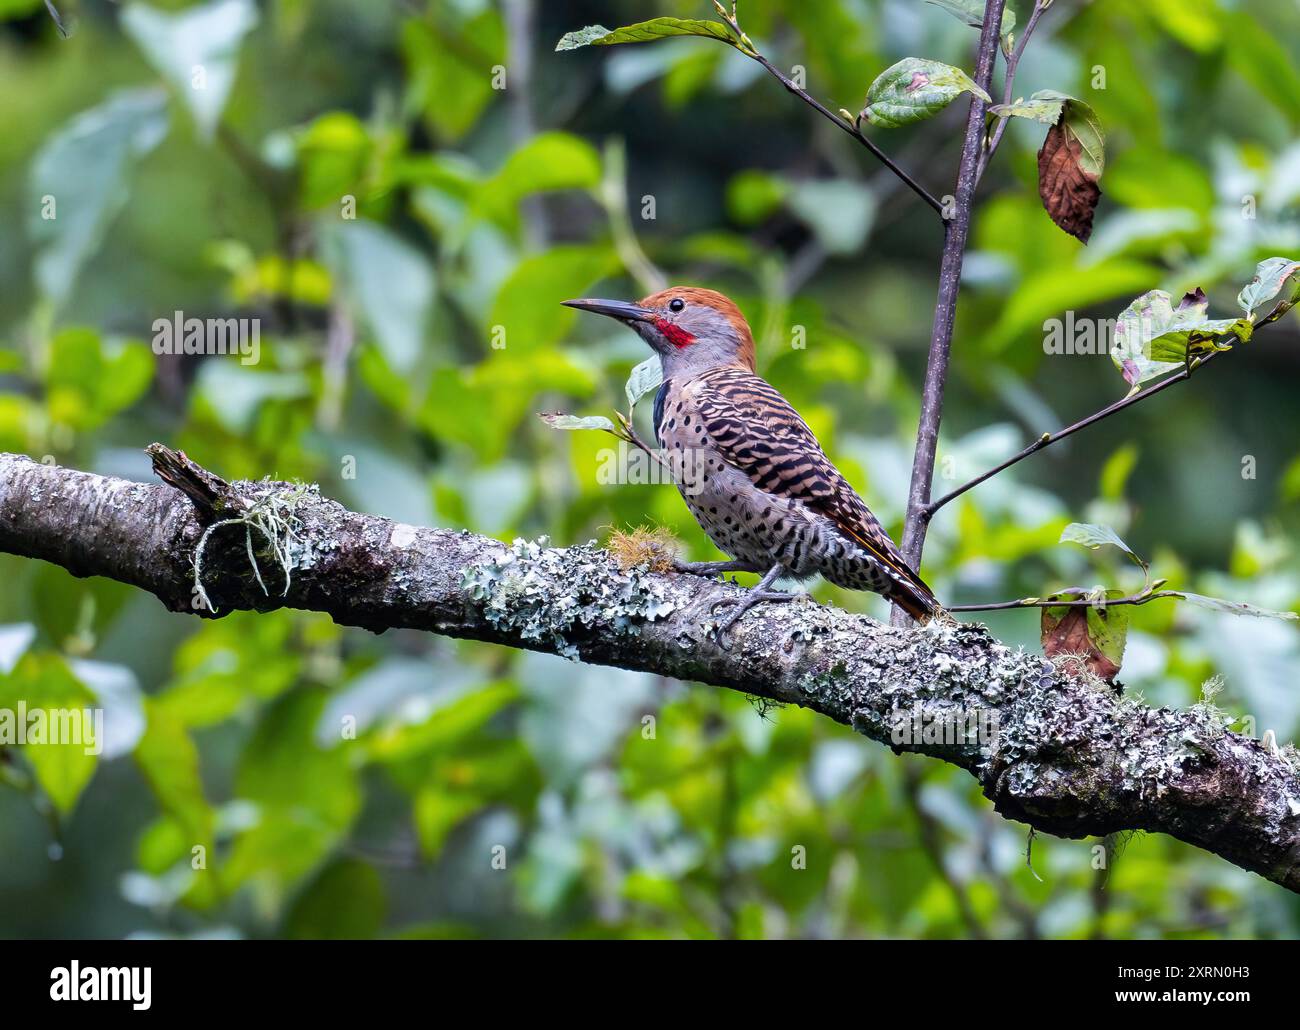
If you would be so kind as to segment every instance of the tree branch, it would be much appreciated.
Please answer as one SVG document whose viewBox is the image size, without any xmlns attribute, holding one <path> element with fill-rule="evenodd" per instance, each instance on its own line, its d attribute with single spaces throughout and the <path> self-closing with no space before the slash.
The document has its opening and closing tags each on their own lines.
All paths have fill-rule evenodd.
<svg viewBox="0 0 1300 1030">
<path fill-rule="evenodd" d="M 310 488 L 268 481 L 227 483 L 169 449 L 156 444 L 149 450 L 167 485 L 146 485 L 40 464 L 20 455 L 0 454 L 0 551 L 53 562 L 80 576 L 103 575 L 153 593 L 170 609 L 213 617 L 194 605 L 195 548 L 213 524 L 274 509 L 294 544 L 273 549 L 253 534 L 263 569 L 280 562 L 285 576 L 260 587 L 238 526 L 213 530 L 204 551 L 202 584 L 221 611 L 290 608 L 327 612 L 339 623 L 373 630 L 406 627 L 708 683 L 812 709 L 893 748 L 937 757 L 969 771 L 1001 814 L 1062 837 L 1082 837 L 1136 829 L 1168 833 L 1300 893 L 1300 777 L 1287 756 L 1263 743 L 1225 730 L 1222 718 L 1203 705 L 1188 711 L 1148 708 L 1100 687 L 1066 678 L 1040 657 L 1001 645 L 981 627 L 938 620 L 921 629 L 898 629 L 835 608 L 803 602 L 757 609 L 730 631 L 735 647 L 726 651 L 712 638 L 712 603 L 740 588 L 687 575 L 622 569 L 592 544 L 560 549 L 521 540 L 510 546 L 466 531 L 419 528 L 349 511 Z M 975 720 L 996 730 L 982 736 L 961 731 Z M 911 735 L 914 724 L 947 732 Z"/>
<path fill-rule="evenodd" d="M 925 510 L 929 503 L 964 254 L 970 226 L 972 202 L 977 179 L 977 164 L 983 137 L 986 101 L 972 94 L 956 184 L 954 216 L 946 222 L 938 292 L 934 314 L 902 545 L 903 556 L 914 569 L 919 567 L 928 525 Z M 991 82 L 1005 0 L 988 0 L 978 46 L 975 81 L 986 93 Z M 895 622 L 905 618 L 901 610 L 895 608 Z"/>
</svg>

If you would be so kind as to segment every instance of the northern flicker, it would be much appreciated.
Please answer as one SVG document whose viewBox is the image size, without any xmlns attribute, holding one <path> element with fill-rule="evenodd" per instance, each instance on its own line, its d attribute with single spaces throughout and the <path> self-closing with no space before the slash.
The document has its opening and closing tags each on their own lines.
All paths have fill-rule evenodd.
<svg viewBox="0 0 1300 1030">
<path fill-rule="evenodd" d="M 737 607 L 720 628 L 720 637 L 757 602 L 789 600 L 793 595 L 770 589 L 777 578 L 805 579 L 819 573 L 837 586 L 878 592 L 916 618 L 926 619 L 939 608 L 933 593 L 906 561 L 870 510 L 824 453 L 812 431 L 782 395 L 756 373 L 752 332 L 738 307 L 724 295 L 707 289 L 679 287 L 657 292 L 636 303 L 588 299 L 564 301 L 565 305 L 613 317 L 637 332 L 659 357 L 664 378 L 653 403 L 654 430 L 659 446 L 666 452 L 685 502 L 710 539 L 734 561 L 681 564 L 681 570 L 710 575 L 731 571 L 760 572 L 762 580 L 736 603 Z"/>
</svg>

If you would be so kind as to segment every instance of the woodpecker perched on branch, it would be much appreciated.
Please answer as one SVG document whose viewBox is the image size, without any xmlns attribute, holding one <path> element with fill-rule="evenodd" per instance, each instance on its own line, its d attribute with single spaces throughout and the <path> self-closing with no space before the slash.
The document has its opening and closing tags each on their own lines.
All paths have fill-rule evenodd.
<svg viewBox="0 0 1300 1030">
<path fill-rule="evenodd" d="M 931 590 L 911 568 L 870 510 L 824 453 L 812 431 L 782 395 L 756 373 L 753 334 L 737 306 L 722 294 L 702 288 L 678 287 L 655 293 L 636 303 L 590 299 L 564 301 L 565 305 L 613 317 L 638 333 L 660 358 L 664 378 L 654 401 L 654 429 L 686 504 L 711 540 L 734 561 L 678 564 L 679 570 L 710 576 L 733 570 L 764 573 L 758 585 L 736 602 L 736 609 L 720 628 L 720 637 L 754 605 L 764 601 L 786 601 L 795 595 L 770 589 L 778 577 L 805 579 L 819 573 L 838 586 L 878 592 L 918 619 L 926 620 L 940 608 Z"/>
</svg>

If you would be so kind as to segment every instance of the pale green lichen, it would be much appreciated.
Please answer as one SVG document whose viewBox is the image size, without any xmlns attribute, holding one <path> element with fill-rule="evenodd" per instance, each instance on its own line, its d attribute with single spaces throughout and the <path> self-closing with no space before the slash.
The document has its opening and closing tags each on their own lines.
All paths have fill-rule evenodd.
<svg viewBox="0 0 1300 1030">
<path fill-rule="evenodd" d="M 1226 713 L 1215 702 L 1224 689 L 1224 679 L 1216 674 L 1202 683 L 1200 700 L 1191 708 L 1191 712 L 1205 726 L 1217 731 L 1215 735 L 1220 736 L 1236 720 L 1232 716 Z"/>
<path fill-rule="evenodd" d="M 829 696 L 838 697 L 843 691 L 848 681 L 848 669 L 844 662 L 837 662 L 827 670 L 817 673 L 806 674 L 798 680 L 797 687 L 801 694 L 812 699 L 817 699 Z"/>
<path fill-rule="evenodd" d="M 667 595 L 665 585 L 641 566 L 622 571 L 595 542 L 564 548 L 550 548 L 548 538 L 542 536 L 535 541 L 517 539 L 497 557 L 465 569 L 461 588 L 481 607 L 488 621 L 496 628 L 525 640 L 543 643 L 569 659 L 577 660 L 581 654 L 573 638 L 590 626 L 608 626 L 617 634 L 636 636 L 642 623 L 664 618 L 678 607 Z"/>
<path fill-rule="evenodd" d="M 271 595 L 262 576 L 254 540 L 254 530 L 259 534 L 272 561 L 279 567 L 284 581 L 281 596 L 287 596 L 292 583 L 293 570 L 309 568 L 315 563 L 312 541 L 300 532 L 302 525 L 297 513 L 305 501 L 318 495 L 318 486 L 299 484 L 283 486 L 264 480 L 265 492 L 240 515 L 218 521 L 207 527 L 196 546 L 193 560 L 194 588 L 195 600 L 215 615 L 218 611 L 211 601 L 202 582 L 204 557 L 210 537 L 219 529 L 234 526 L 243 526 L 247 557 L 254 577 L 266 596 Z"/>
<path fill-rule="evenodd" d="M 875 626 L 867 636 L 849 634 L 841 650 L 833 634 L 832 649 L 848 656 L 846 670 L 838 664 L 821 673 L 805 674 L 795 687 L 825 710 L 842 706 L 846 718 L 857 731 L 899 750 L 924 750 L 960 763 L 979 775 L 1011 763 L 1033 752 L 1034 731 L 1002 741 L 1000 729 L 945 738 L 936 749 L 914 747 L 912 742 L 895 739 L 900 719 L 910 720 L 918 707 L 925 724 L 958 726 L 973 719 L 1001 722 L 1004 707 L 1038 722 L 1037 710 L 1048 711 L 1054 671 L 1041 658 L 997 644 L 982 626 L 937 620 L 913 630 L 896 630 Z"/>
</svg>

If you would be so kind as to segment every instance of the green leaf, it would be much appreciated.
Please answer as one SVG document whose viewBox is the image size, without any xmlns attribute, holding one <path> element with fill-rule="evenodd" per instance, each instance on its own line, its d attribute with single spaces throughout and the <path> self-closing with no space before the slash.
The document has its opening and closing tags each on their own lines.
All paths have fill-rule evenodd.
<svg viewBox="0 0 1300 1030">
<path fill-rule="evenodd" d="M 977 28 L 982 28 L 984 19 L 985 5 L 984 0 L 926 0 L 926 2 L 948 11 L 967 25 Z M 1016 22 L 1016 15 L 1009 2 L 1004 8 L 1001 20 L 1000 31 L 1001 36 L 1006 37 L 1013 32 Z"/>
<path fill-rule="evenodd" d="M 240 46 L 244 38 L 257 24 L 258 14 L 253 0 L 215 0 L 215 2 L 168 14 L 141 3 L 133 3 L 125 8 L 119 20 L 123 29 L 142 51 L 149 62 L 179 94 L 195 121 L 204 140 L 212 138 L 235 81 Z"/>
<path fill-rule="evenodd" d="M 1091 106 L 1082 101 L 1062 94 L 1063 108 L 1062 113 L 1063 127 L 1068 135 L 1078 139 L 1081 150 L 1079 162 L 1082 170 L 1091 177 L 1098 178 L 1103 174 L 1105 162 L 1104 131 Z"/>
<path fill-rule="evenodd" d="M 501 97 L 488 70 L 494 65 L 506 63 L 506 31 L 499 5 L 458 4 L 460 18 L 449 8 L 445 17 L 406 17 L 401 19 L 401 50 L 408 73 L 408 97 L 421 113 L 436 140 L 442 145 L 462 139 L 479 121 L 485 109 Z"/>
<path fill-rule="evenodd" d="M 474 792 L 452 791 L 443 783 L 419 789 L 414 799 L 412 815 L 422 854 L 427 858 L 434 858 L 440 853 L 447 836 L 455 827 L 486 804 L 485 799 Z"/>
<path fill-rule="evenodd" d="M 236 612 L 218 621 L 204 621 L 202 628 L 187 639 L 176 654 L 176 677 L 151 702 L 188 728 L 204 728 L 218 724 L 243 708 L 253 710 L 257 702 L 272 699 L 290 688 L 302 676 L 300 655 L 288 645 L 292 635 L 297 635 L 296 623 L 285 613 L 262 614 Z"/>
<path fill-rule="evenodd" d="M 1231 601 L 1182 591 L 1167 591 L 1194 605 L 1211 610 L 1232 614 L 1271 618 L 1287 621 L 1295 621 L 1300 618 L 1296 613 L 1289 611 L 1277 611 L 1258 607 L 1242 602 Z"/>
<path fill-rule="evenodd" d="M 314 869 L 341 841 L 361 807 L 361 789 L 352 760 L 355 742 L 338 739 L 332 748 L 320 748 L 315 731 L 326 696 L 316 690 L 301 690 L 285 696 L 263 711 L 258 726 L 241 755 L 235 786 L 236 797 L 256 803 L 260 814 L 257 822 L 238 837 L 231 852 L 226 876 L 233 887 L 252 879 L 264 892 L 268 907 L 275 909 L 291 886 Z"/>
<path fill-rule="evenodd" d="M 1129 295 L 1147 285 L 1158 272 L 1149 263 L 1113 258 L 1089 269 L 1083 276 L 1073 264 L 1042 261 L 1046 267 L 1039 271 L 1030 269 L 1012 296 L 1002 307 L 998 321 L 989 334 L 991 349 L 1002 350 L 1023 334 L 1034 333 L 1040 340 L 1045 321 L 1058 318 L 1065 309 L 1077 310 L 1115 298 Z M 1096 340 L 1096 353 L 1101 353 L 1105 346 L 1105 340 Z"/>
<path fill-rule="evenodd" d="M 137 161 L 155 148 L 165 136 L 168 124 L 165 93 L 157 89 L 122 91 L 98 106 L 76 116 L 51 136 L 36 155 L 28 180 L 28 231 L 38 250 L 34 263 L 35 282 L 43 295 L 59 305 L 67 298 L 84 263 L 97 249 L 107 229 L 128 198 L 128 175 Z"/>
<path fill-rule="evenodd" d="M 330 111 L 321 115 L 293 137 L 299 176 L 299 203 L 305 208 L 313 210 L 328 208 L 336 210 L 344 194 L 363 195 L 374 188 L 365 183 L 365 178 L 375 160 L 377 145 L 364 123 L 350 112 Z"/>
<path fill-rule="evenodd" d="M 505 709 L 519 700 L 519 688 L 510 681 L 495 681 L 466 692 L 445 692 L 432 699 L 431 709 L 423 721 L 414 723 L 400 721 L 380 726 L 363 740 L 369 754 L 375 759 L 391 766 L 417 756 L 432 753 L 448 753 L 467 747 L 483 732 L 485 725 Z M 492 763 L 492 768 L 500 770 L 502 766 Z"/>
<path fill-rule="evenodd" d="M 616 253 L 607 245 L 562 244 L 522 260 L 500 288 L 489 316 L 488 332 L 502 331 L 505 353 L 511 355 L 548 348 L 557 343 L 573 323 L 577 314 L 576 310 L 559 304 L 559 299 L 583 295 L 598 281 L 616 272 L 621 266 Z"/>
<path fill-rule="evenodd" d="M 756 225 L 774 214 L 781 206 L 789 192 L 790 185 L 783 177 L 758 169 L 747 169 L 738 173 L 729 180 L 726 187 L 725 202 L 728 215 L 737 223 L 747 226 Z"/>
<path fill-rule="evenodd" d="M 1300 74 L 1288 44 L 1289 34 L 1272 29 L 1259 14 L 1246 8 L 1211 11 L 1208 7 L 1204 12 L 1222 26 L 1229 43 L 1223 49 L 1225 59 L 1232 69 L 1253 87 L 1258 97 L 1278 110 L 1293 124 L 1300 120 Z"/>
<path fill-rule="evenodd" d="M 1145 570 L 1148 566 L 1146 562 L 1133 551 L 1111 527 L 1100 524 L 1069 523 L 1062 531 L 1060 538 L 1061 543 L 1071 542 L 1080 544 L 1093 550 L 1104 545 L 1116 546 L 1126 553 L 1138 566 Z"/>
<path fill-rule="evenodd" d="M 199 876 L 190 898 L 198 903 L 215 899 L 219 893 L 215 879 L 214 814 L 203 789 L 198 748 L 183 723 L 156 698 L 145 699 L 146 729 L 134 753 L 135 760 L 163 810 L 177 824 L 182 840 L 182 853 L 188 858 L 194 855 L 193 848 L 202 847 L 205 853 L 205 869 L 195 871 Z"/>
<path fill-rule="evenodd" d="M 1300 262 L 1284 257 L 1272 257 L 1258 263 L 1254 279 L 1239 292 L 1238 301 L 1246 315 L 1252 323 L 1263 325 L 1274 321 L 1291 308 L 1300 297 L 1300 277 L 1296 277 L 1300 269 Z M 1256 311 L 1283 291 L 1285 286 L 1287 292 L 1263 320 L 1256 323 Z"/>
<path fill-rule="evenodd" d="M 602 430 L 612 433 L 617 432 L 613 423 L 609 418 L 602 416 L 594 416 L 580 417 L 557 412 L 549 413 L 543 412 L 538 415 L 546 424 L 552 428 L 560 430 Z"/>
<path fill-rule="evenodd" d="M 1011 104 L 990 105 L 989 112 L 999 117 L 1021 117 L 1054 126 L 1064 118 L 1064 125 L 1079 142 L 1081 147 L 1080 168 L 1095 179 L 1101 176 L 1105 166 L 1104 134 L 1099 120 L 1089 104 L 1067 94 L 1052 90 L 1041 90 L 1032 94 L 1028 100 L 1022 98 Z"/>
<path fill-rule="evenodd" d="M 914 123 L 932 117 L 964 92 L 969 92 L 988 102 L 991 98 L 961 69 L 928 59 L 906 58 L 882 72 L 869 87 L 865 105 L 859 117 L 875 125 L 890 128 Z"/>
<path fill-rule="evenodd" d="M 64 660 L 57 655 L 29 653 L 21 658 L 7 679 L 0 679 L 0 717 L 6 743 L 17 742 L 20 715 L 26 719 L 22 752 L 43 791 L 59 814 L 66 815 L 72 811 L 96 769 L 102 740 L 92 739 L 97 727 L 82 716 L 96 704 L 94 697 L 74 675 Z"/>
<path fill-rule="evenodd" d="M 1068 102 L 1080 103 L 1067 95 L 1054 90 L 1041 90 L 1032 94 L 1028 100 L 1022 98 L 1011 104 L 997 104 L 989 107 L 989 113 L 1001 117 L 1020 117 L 1040 122 L 1049 125 L 1054 125 L 1059 121 L 1064 105 Z"/>
<path fill-rule="evenodd" d="M 209 407 L 212 420 L 232 433 L 242 435 L 252 433 L 257 416 L 264 406 L 273 401 L 286 401 L 311 396 L 311 385 L 302 371 L 282 372 L 246 367 L 230 361 L 209 361 L 202 364 L 196 380 L 196 397 Z"/>
<path fill-rule="evenodd" d="M 625 385 L 625 391 L 629 404 L 629 414 L 646 394 L 658 389 L 662 382 L 662 366 L 658 356 L 652 356 L 634 367 Z"/>
<path fill-rule="evenodd" d="M 105 381 L 100 384 L 96 398 L 96 406 L 99 413 L 107 417 L 127 409 L 143 396 L 152 381 L 155 363 L 148 347 L 142 341 L 105 341 L 103 365 Z"/>
<path fill-rule="evenodd" d="M 565 132 L 548 132 L 535 137 L 513 153 L 496 173 L 481 186 L 477 201 L 478 210 L 498 220 L 514 216 L 521 200 L 534 193 L 567 189 L 582 189 L 595 187 L 601 179 L 601 163 L 596 149 L 584 140 Z"/>
<path fill-rule="evenodd" d="M 51 343 L 50 373 L 47 382 L 47 405 L 52 421 L 81 430 L 94 429 L 104 424 L 112 416 L 134 404 L 146 391 L 152 379 L 155 366 L 154 356 L 146 345 L 139 341 L 105 341 L 93 330 L 81 327 L 68 327 L 58 332 Z"/>
<path fill-rule="evenodd" d="M 0 392 L 0 450 L 17 452 L 34 449 L 36 445 L 32 427 L 37 424 L 35 420 L 39 417 L 44 417 L 32 399 L 10 393 Z"/>
<path fill-rule="evenodd" d="M 1151 291 L 1136 299 L 1118 316 L 1110 354 L 1114 364 L 1135 392 L 1146 381 L 1184 367 L 1189 355 L 1193 356 L 1227 348 L 1229 344 L 1221 342 L 1229 337 L 1244 342 L 1250 338 L 1254 328 L 1247 319 L 1207 319 L 1208 300 L 1200 288 L 1184 296 L 1175 309 L 1170 294 L 1160 290 Z"/>
<path fill-rule="evenodd" d="M 1129 442 L 1117 449 L 1107 460 L 1103 467 L 1100 477 L 1100 494 L 1105 499 L 1115 501 L 1122 500 L 1127 481 L 1138 461 L 1139 451 L 1135 443 Z"/>
<path fill-rule="evenodd" d="M 596 24 L 566 34 L 556 45 L 556 51 L 567 51 L 590 45 L 601 46 L 652 41 L 656 39 L 678 36 L 698 36 L 712 38 L 734 46 L 738 43 L 723 23 L 711 21 L 663 17 L 612 30 Z"/>
<path fill-rule="evenodd" d="M 434 302 L 436 274 L 425 254 L 380 224 L 366 220 L 346 221 L 322 220 L 321 225 L 321 254 L 342 294 L 372 332 L 389 365 L 399 372 L 411 372 L 421 355 Z"/>
<path fill-rule="evenodd" d="M 177 820 L 169 816 L 160 816 L 141 832 L 136 848 L 136 861 L 142 871 L 152 877 L 161 878 L 181 862 L 191 860 L 189 836 Z"/>
</svg>

